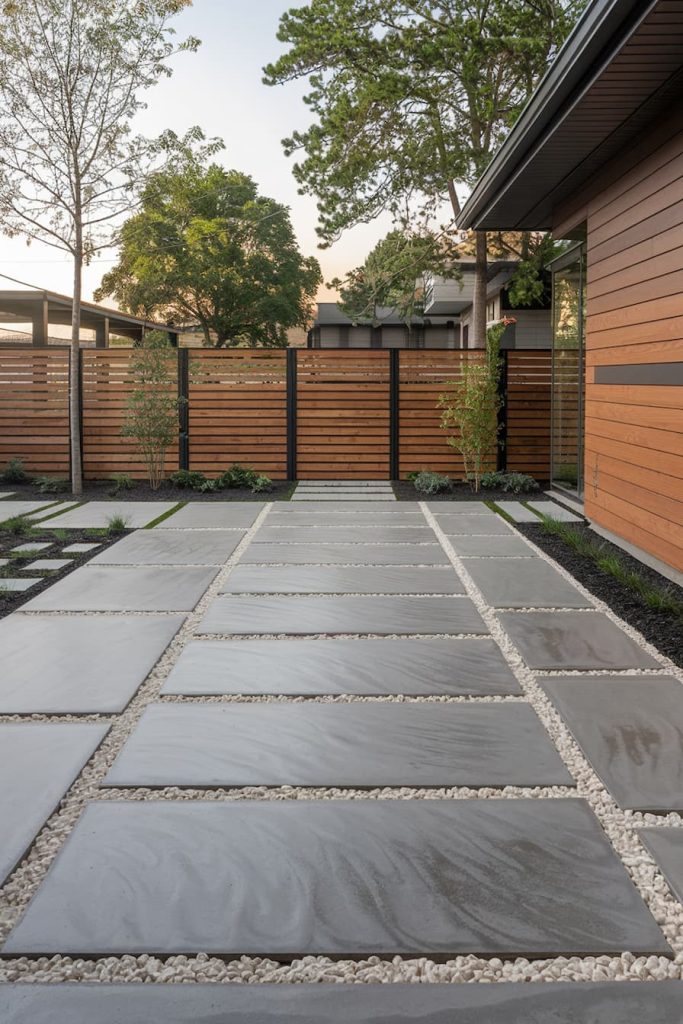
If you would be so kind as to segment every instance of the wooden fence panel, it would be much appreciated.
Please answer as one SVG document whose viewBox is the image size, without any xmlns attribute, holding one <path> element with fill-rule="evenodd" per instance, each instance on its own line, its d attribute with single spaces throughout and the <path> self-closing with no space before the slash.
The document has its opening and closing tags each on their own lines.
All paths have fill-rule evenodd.
<svg viewBox="0 0 683 1024">
<path fill-rule="evenodd" d="M 287 393 L 286 352 L 282 350 L 191 350 L 189 354 L 189 468 L 203 472 L 208 476 L 217 476 L 235 462 L 248 466 L 275 479 L 287 479 Z"/>
<path fill-rule="evenodd" d="M 70 471 L 69 416 L 69 351 L 64 349 L 0 349 L 0 467 L 13 457 L 20 457 L 30 472 L 67 478 Z"/>
<path fill-rule="evenodd" d="M 297 461 L 299 479 L 388 479 L 390 467 L 390 375 L 389 352 L 385 350 L 299 350 L 297 354 Z"/>
<path fill-rule="evenodd" d="M 116 473 L 126 473 L 136 479 L 146 479 L 147 468 L 133 440 L 122 436 L 121 431 L 127 418 L 130 398 L 135 386 L 131 365 L 136 355 L 136 349 L 106 349 L 102 350 L 82 350 L 82 398 L 83 470 L 85 479 L 105 479 Z M 178 445 L 176 439 L 167 452 L 165 464 L 166 473 L 170 474 L 178 469 Z M 173 378 L 173 395 L 177 394 L 177 360 L 175 352 L 169 357 L 171 374 Z"/>
<path fill-rule="evenodd" d="M 507 385 L 507 441 L 505 454 L 508 471 L 528 473 L 540 480 L 548 480 L 550 472 L 551 373 L 551 353 L 545 350 L 533 351 L 510 350 L 508 354 Z"/>
</svg>

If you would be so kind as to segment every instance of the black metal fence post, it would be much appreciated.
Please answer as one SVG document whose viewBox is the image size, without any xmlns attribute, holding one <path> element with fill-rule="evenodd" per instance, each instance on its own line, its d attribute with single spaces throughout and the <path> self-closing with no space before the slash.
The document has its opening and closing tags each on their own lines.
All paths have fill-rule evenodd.
<svg viewBox="0 0 683 1024">
<path fill-rule="evenodd" d="M 287 414 L 287 479 L 293 481 L 297 479 L 297 357 L 298 353 L 296 348 L 288 348 L 286 354 L 287 359 L 286 368 L 286 388 L 287 396 L 286 400 Z"/>
<path fill-rule="evenodd" d="M 400 472 L 400 423 L 399 419 L 400 409 L 400 351 L 392 348 L 389 352 L 390 386 L 390 480 L 398 480 Z"/>
<path fill-rule="evenodd" d="M 508 350 L 502 350 L 500 354 L 501 362 L 501 370 L 498 385 L 498 393 L 500 400 L 500 407 L 498 413 L 498 424 L 497 471 L 505 472 L 507 468 L 507 431 L 508 425 L 507 421 L 508 407 Z"/>
<path fill-rule="evenodd" d="M 185 348 L 178 348 L 178 409 L 179 431 L 179 470 L 189 470 L 190 466 L 189 406 L 189 350 Z"/>
</svg>

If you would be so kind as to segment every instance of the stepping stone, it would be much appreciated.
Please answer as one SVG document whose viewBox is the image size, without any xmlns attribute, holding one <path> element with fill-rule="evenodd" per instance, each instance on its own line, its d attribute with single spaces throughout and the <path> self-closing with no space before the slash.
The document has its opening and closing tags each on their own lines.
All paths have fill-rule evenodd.
<svg viewBox="0 0 683 1024">
<path fill-rule="evenodd" d="M 267 525 L 271 527 L 281 527 L 318 528 L 322 526 L 328 527 L 343 528 L 355 527 L 359 525 L 359 514 L 353 513 L 347 515 L 341 512 L 332 514 L 328 516 L 321 513 L 308 513 L 302 510 L 292 511 L 288 514 L 282 514 L 271 511 L 268 516 Z M 376 527 L 427 527 L 423 514 L 418 511 L 407 514 L 392 512 L 375 512 L 362 517 L 361 525 Z"/>
<path fill-rule="evenodd" d="M 538 680 L 557 708 L 593 769 L 621 808 L 642 811 L 683 811 L 683 685 L 672 677 L 590 677 L 554 677 Z"/>
<path fill-rule="evenodd" d="M 59 954 L 92 957 L 154 951 L 157 955 L 204 952 L 232 958 L 239 955 L 287 958 L 307 955 L 364 958 L 371 954 L 450 957 L 470 953 L 486 956 L 618 955 L 627 949 L 637 956 L 672 952 L 585 800 L 486 800 L 232 801 L 93 802 L 87 807 L 3 949 L 3 955 Z"/>
<path fill-rule="evenodd" d="M 0 567 L 4 567 L 8 565 L 10 562 L 10 560 L 5 558 L 0 558 Z"/>
<path fill-rule="evenodd" d="M 512 560 L 501 558 L 475 559 L 467 562 L 467 569 L 489 606 L 502 608 L 546 607 L 571 608 L 591 608 L 591 602 L 549 564 L 538 558 Z"/>
<path fill-rule="evenodd" d="M 249 502 L 213 501 L 211 502 L 190 502 L 159 524 L 155 529 L 248 529 L 255 521 L 265 506 L 263 502 Z"/>
<path fill-rule="evenodd" d="M 0 500 L 10 498 L 17 492 L 0 492 Z"/>
<path fill-rule="evenodd" d="M 59 581 L 26 604 L 24 611 L 192 611 L 216 575 L 216 568 L 182 567 L 143 567 L 83 566 Z"/>
<path fill-rule="evenodd" d="M 358 522 L 357 515 L 368 517 L 367 522 L 370 526 L 376 521 L 370 516 L 398 516 L 415 515 L 421 518 L 419 525 L 423 525 L 425 521 L 421 508 L 417 502 L 388 503 L 384 502 L 369 503 L 359 502 L 353 503 L 337 501 L 332 503 L 328 502 L 320 502 L 317 508 L 313 502 L 303 507 L 289 502 L 274 503 L 268 514 L 268 523 L 275 524 L 279 517 L 297 517 L 296 522 L 300 522 L 299 517 L 320 517 L 320 523 L 328 521 L 332 523 L 339 521 L 334 516 L 341 515 L 348 517 L 353 516 L 352 522 Z M 367 521 L 363 517 L 362 522 Z"/>
<path fill-rule="evenodd" d="M 679 1021 L 683 987 L 681 981 L 655 982 L 608 982 L 457 984 L 432 983 L 426 984 L 183 984 L 5 984 L 0 987 L 0 1016 L 6 1024 L 95 1024 L 140 1024 L 153 1021 L 177 1024 L 283 1024 L 380 1024 L 407 1024 L 421 1021 L 425 1024 L 573 1024 L 671 1024 Z"/>
<path fill-rule="evenodd" d="M 379 493 L 363 490 L 343 492 L 330 490 L 331 491 L 310 491 L 299 493 L 294 493 L 291 498 L 291 502 L 339 502 L 340 500 L 359 503 L 366 502 L 395 502 L 397 498 L 391 493 Z"/>
<path fill-rule="evenodd" d="M 241 564 L 321 565 L 326 564 L 359 565 L 431 565 L 446 566 L 450 565 L 448 558 L 440 544 L 398 545 L 384 544 L 300 544 L 296 545 L 257 543 L 252 542 L 240 559 Z"/>
<path fill-rule="evenodd" d="M 639 837 L 651 854 L 677 900 L 683 904 L 683 828 L 645 828 L 637 830 Z"/>
<path fill-rule="evenodd" d="M 32 515 L 41 510 L 45 510 L 45 514 L 49 512 L 58 511 L 57 505 L 53 508 L 48 508 L 55 503 L 53 502 L 22 500 L 4 500 L 0 506 L 0 523 L 15 517 Z"/>
<path fill-rule="evenodd" d="M 330 634 L 486 634 L 488 630 L 472 602 L 465 598 L 423 597 L 351 597 L 347 596 L 281 597 L 220 596 L 212 603 L 197 629 L 200 634 L 240 635 L 279 634 L 301 635 Z"/>
<path fill-rule="evenodd" d="M 260 567 L 245 565 L 236 567 L 221 589 L 221 593 L 254 593 L 293 594 L 297 593 L 344 594 L 465 594 L 464 587 L 454 569 L 401 567 L 359 566 L 354 567 L 274 566 Z"/>
<path fill-rule="evenodd" d="M 318 640 L 204 641 L 190 643 L 183 651 L 162 689 L 163 694 L 211 695 L 216 694 L 273 694 L 296 695 L 353 694 L 369 696 L 399 694 L 422 696 L 442 694 L 502 695 L 523 693 L 495 642 L 488 639 L 335 639 Z"/>
<path fill-rule="evenodd" d="M 15 613 L 0 621 L 0 714 L 109 714 L 123 711 L 182 625 L 185 616 L 29 616 Z"/>
<path fill-rule="evenodd" d="M 517 501 L 511 501 L 497 500 L 496 505 L 510 517 L 515 523 L 539 523 L 539 517 L 522 503 Z"/>
<path fill-rule="evenodd" d="M 542 515 L 551 517 L 556 520 L 564 522 L 584 522 L 583 518 L 574 514 L 562 506 L 553 501 L 528 501 L 530 507 Z"/>
<path fill-rule="evenodd" d="M 257 533 L 254 539 L 255 543 L 305 544 L 342 543 L 357 545 L 375 543 L 407 544 L 434 543 L 436 539 L 434 533 L 425 523 L 422 527 L 413 528 L 397 527 L 399 528 L 366 526 L 360 524 L 356 527 L 321 526 L 309 528 L 298 528 L 294 526 L 263 526 Z"/>
<path fill-rule="evenodd" d="M 537 553 L 520 537 L 511 534 L 507 536 L 453 536 L 449 538 L 451 544 L 456 553 L 463 558 L 482 557 L 537 557 Z"/>
<path fill-rule="evenodd" d="M 530 668 L 540 670 L 624 670 L 633 668 L 658 669 L 660 664 L 644 651 L 603 613 L 551 612 L 532 612 L 528 613 L 504 613 L 499 616 L 501 624 Z"/>
<path fill-rule="evenodd" d="M 101 547 L 101 545 L 97 543 L 75 543 L 61 549 L 63 554 L 76 554 L 87 553 Z"/>
<path fill-rule="evenodd" d="M 71 559 L 39 559 L 24 567 L 25 570 L 36 571 L 58 571 L 68 566 L 74 565 Z"/>
<path fill-rule="evenodd" d="M 35 552 L 44 551 L 54 546 L 52 542 L 33 542 L 27 541 L 11 549 L 12 554 L 28 554 Z"/>
<path fill-rule="evenodd" d="M 335 495 L 331 494 L 327 497 L 314 499 L 299 499 L 297 509 L 297 501 L 293 498 L 286 506 L 287 514 L 318 512 L 336 513 L 334 512 L 370 514 L 374 512 L 387 512 L 393 508 L 397 513 L 405 512 L 405 506 L 395 500 L 378 500 L 373 496 L 367 496 L 367 500 L 359 499 L 341 501 Z"/>
<path fill-rule="evenodd" d="M 108 726 L 95 724 L 0 723 L 0 776 L 4 780 L 0 792 L 0 885 L 5 880 L 24 855 L 37 834 L 108 732 Z"/>
<path fill-rule="evenodd" d="M 300 481 L 297 485 L 297 490 L 312 489 L 326 489 L 330 488 L 355 490 L 369 488 L 390 490 L 393 494 L 393 490 L 390 482 L 379 480 L 356 481 L 344 480 L 313 480 L 309 481 Z"/>
<path fill-rule="evenodd" d="M 41 581 L 41 578 L 20 578 L 0 577 L 0 595 L 3 591 L 12 592 L 25 592 Z"/>
<path fill-rule="evenodd" d="M 442 531 L 448 536 L 466 535 L 495 536 L 511 536 L 511 529 L 502 517 L 495 515 L 486 516 L 461 514 L 459 515 L 443 515 L 437 518 L 437 522 Z"/>
<path fill-rule="evenodd" d="M 472 500 L 452 501 L 445 500 L 443 501 L 427 501 L 427 508 L 438 518 L 445 515 L 456 514 L 478 514 L 492 516 L 496 514 L 493 510 L 488 507 L 483 501 Z"/>
<path fill-rule="evenodd" d="M 575 785 L 532 707 L 522 704 L 461 704 L 457 705 L 393 704 L 297 704 L 271 703 L 224 705 L 161 704 L 147 708 L 105 779 L 105 785 L 119 787 L 158 786 L 225 787 L 289 785 L 368 788 L 386 786 L 504 786 Z"/>
<path fill-rule="evenodd" d="M 221 566 L 233 553 L 244 535 L 244 531 L 233 530 L 153 531 L 145 530 L 130 534 L 94 557 L 88 565 L 194 565 Z"/>
<path fill-rule="evenodd" d="M 92 501 L 57 516 L 51 522 L 51 528 L 72 528 L 85 529 L 106 528 L 113 517 L 123 517 L 128 529 L 143 528 L 175 507 L 175 502 L 135 501 L 113 501 Z"/>
</svg>

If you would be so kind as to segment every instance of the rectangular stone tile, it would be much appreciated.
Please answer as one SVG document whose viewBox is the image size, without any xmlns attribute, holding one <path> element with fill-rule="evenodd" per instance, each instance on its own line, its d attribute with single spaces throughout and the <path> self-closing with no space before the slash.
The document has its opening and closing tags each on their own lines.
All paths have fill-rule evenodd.
<svg viewBox="0 0 683 1024">
<path fill-rule="evenodd" d="M 4 881 L 24 855 L 33 840 L 108 731 L 108 726 L 89 723 L 12 723 L 0 725 L 0 777 L 4 781 L 0 790 L 0 885 Z"/>
<path fill-rule="evenodd" d="M 660 668 L 659 663 L 642 649 L 604 614 L 570 612 L 504 613 L 500 615 L 501 624 L 517 647 L 529 667 L 538 670 L 623 670 L 631 668 Z"/>
<path fill-rule="evenodd" d="M 10 549 L 13 554 L 29 554 L 33 552 L 37 552 L 44 551 L 54 546 L 52 542 L 40 542 L 26 541 Z"/>
<path fill-rule="evenodd" d="M 445 515 L 460 514 L 479 514 L 491 516 L 496 514 L 483 501 L 477 500 L 453 500 L 451 501 L 446 500 L 442 501 L 429 501 L 426 503 L 429 510 L 438 517 Z"/>
<path fill-rule="evenodd" d="M 5 1024 L 226 1024 L 425 1024 L 631 1024 L 681 1024 L 682 981 L 654 982 L 606 982 L 459 984 L 436 983 L 422 984 L 200 984 L 179 985 L 157 984 L 7 984 L 0 986 L 0 1015 Z"/>
<path fill-rule="evenodd" d="M 340 498 L 339 494 L 335 492 L 317 492 L 313 493 L 310 492 L 297 495 L 296 493 L 292 495 L 291 502 L 312 502 L 323 503 L 327 501 L 332 502 L 339 502 Z M 389 495 L 365 494 L 359 491 L 352 494 L 349 493 L 344 500 L 355 503 L 372 502 L 396 502 L 395 497 Z"/>
<path fill-rule="evenodd" d="M 511 800 L 489 799 L 482 801 L 371 801 L 97 802 L 89 805 L 52 865 L 42 885 L 4 947 L 4 954 L 116 955 L 124 953 L 258 955 L 286 958 L 312 954 L 365 958 L 368 954 L 447 957 L 468 953 L 497 956 L 528 956 L 671 953 L 667 943 L 586 802 L 578 799 Z"/>
<path fill-rule="evenodd" d="M 241 557 L 240 564 L 274 564 L 305 565 L 328 564 L 357 565 L 450 565 L 448 559 L 442 547 L 438 544 L 321 544 L 272 544 L 252 542 Z"/>
<path fill-rule="evenodd" d="M 130 534 L 91 559 L 90 565 L 195 565 L 222 566 L 235 550 L 244 535 L 244 530 L 190 530 L 165 531 L 145 530 Z"/>
<path fill-rule="evenodd" d="M 108 714 L 122 711 L 163 653 L 184 621 L 184 616 L 28 616 L 16 613 L 0 621 L 0 714 Z"/>
<path fill-rule="evenodd" d="M 683 828 L 672 827 L 668 828 L 644 828 L 637 831 L 642 842 L 650 852 L 676 898 L 683 904 Z"/>
<path fill-rule="evenodd" d="M 95 543 L 75 543 L 61 549 L 63 554 L 76 554 L 87 553 L 100 547 L 101 547 L 101 544 Z"/>
<path fill-rule="evenodd" d="M 27 591 L 42 580 L 39 578 L 22 578 L 0 577 L 0 593 L 3 589 L 8 592 L 23 592 Z"/>
<path fill-rule="evenodd" d="M 269 523 L 276 514 L 298 514 L 316 512 L 331 514 L 341 512 L 346 514 L 359 513 L 363 515 L 375 512 L 389 512 L 404 513 L 408 506 L 404 503 L 393 500 L 378 500 L 373 497 L 365 501 L 357 500 L 346 500 L 342 501 L 330 494 L 329 500 L 319 499 L 295 502 L 296 501 L 277 503 L 269 513 Z"/>
<path fill-rule="evenodd" d="M 323 566 L 256 566 L 242 565 L 235 568 L 221 588 L 221 593 L 255 593 L 292 594 L 296 593 L 345 594 L 463 594 L 465 590 L 456 572 L 451 568 L 359 566 L 349 567 Z"/>
<path fill-rule="evenodd" d="M 647 678 L 595 676 L 591 677 L 552 677 L 539 680 L 565 721 L 588 761 L 621 808 L 641 811 L 683 811 L 683 685 L 672 677 Z"/>
<path fill-rule="evenodd" d="M 194 502 L 190 501 L 184 506 L 157 526 L 156 529 L 248 529 L 254 522 L 264 507 L 264 502 L 259 501 L 249 502 L 227 501 Z"/>
<path fill-rule="evenodd" d="M 296 527 L 300 528 L 335 527 L 349 528 L 359 525 L 360 514 L 356 513 L 345 514 L 341 512 L 335 513 L 328 516 L 320 512 L 305 513 L 300 510 L 285 514 L 269 512 L 266 524 L 271 527 Z M 393 512 L 375 512 L 362 518 L 361 525 L 377 527 L 423 527 L 427 525 L 422 512 L 418 511 L 405 514 Z"/>
<path fill-rule="evenodd" d="M 378 543 L 406 544 L 417 543 L 434 543 L 436 539 L 433 530 L 425 523 L 418 527 L 387 527 L 365 526 L 361 523 L 353 527 L 323 526 L 299 528 L 295 526 L 274 526 L 264 525 L 258 530 L 254 539 L 255 543 L 315 544 L 334 543 L 347 543 L 351 544 Z"/>
<path fill-rule="evenodd" d="M 464 786 L 479 787 L 575 785 L 532 707 L 524 704 L 404 704 L 396 703 L 298 704 L 275 702 L 237 705 L 160 704 L 147 708 L 105 779 L 105 785 L 119 787 L 158 786 L 227 787 L 286 785 L 367 788 L 386 786 Z"/>
<path fill-rule="evenodd" d="M 486 516 L 482 515 L 460 515 L 440 515 L 437 520 L 439 526 L 447 536 L 467 535 L 474 536 L 511 536 L 511 529 L 502 517 L 495 515 Z"/>
<path fill-rule="evenodd" d="M 30 516 L 41 510 L 46 509 L 48 505 L 54 505 L 54 502 L 29 500 L 4 500 L 0 505 L 0 522 L 19 516 Z M 43 514 L 47 515 L 50 512 L 59 510 L 55 504 L 54 509 L 50 509 Z"/>
<path fill-rule="evenodd" d="M 29 571 L 58 571 L 73 564 L 72 559 L 51 559 L 39 559 L 25 566 L 25 570 Z"/>
<path fill-rule="evenodd" d="M 134 529 L 143 527 L 173 509 L 175 502 L 151 501 L 92 501 L 64 513 L 51 520 L 51 528 L 105 528 L 112 517 L 119 516 L 125 520 L 128 528 Z"/>
<path fill-rule="evenodd" d="M 582 518 L 576 515 L 554 501 L 530 501 L 528 503 L 531 508 L 543 515 L 551 517 L 556 520 L 564 522 L 583 522 Z"/>
<path fill-rule="evenodd" d="M 216 568 L 184 567 L 153 567 L 83 566 L 57 582 L 25 605 L 25 611 L 192 611 L 216 574 Z"/>
<path fill-rule="evenodd" d="M 480 557 L 537 557 L 536 552 L 520 537 L 510 534 L 506 536 L 453 536 L 449 538 L 451 544 L 456 554 L 465 558 Z"/>
<path fill-rule="evenodd" d="M 494 641 L 487 639 L 357 639 L 336 638 L 320 640 L 196 641 L 185 647 L 162 689 L 163 694 L 209 695 L 214 694 L 281 694 L 294 695 L 355 694 L 369 696 L 399 694 L 427 696 L 440 694 L 461 695 L 521 694 L 521 689 Z"/>
<path fill-rule="evenodd" d="M 327 634 L 486 634 L 488 630 L 472 602 L 462 597 L 373 597 L 327 596 L 275 597 L 225 596 L 215 599 L 197 628 L 197 633 L 234 635 L 283 634 L 298 635 Z"/>
<path fill-rule="evenodd" d="M 519 501 L 507 501 L 499 500 L 495 504 L 517 523 L 539 523 L 539 517 L 533 512 Z"/>
<path fill-rule="evenodd" d="M 539 558 L 512 560 L 501 558 L 473 559 L 467 562 L 467 569 L 488 604 L 494 607 L 505 608 L 542 607 L 575 608 L 591 607 L 590 601 L 549 564 Z"/>
<path fill-rule="evenodd" d="M 0 492 L 0 500 L 11 498 L 15 493 L 16 492 Z"/>
</svg>

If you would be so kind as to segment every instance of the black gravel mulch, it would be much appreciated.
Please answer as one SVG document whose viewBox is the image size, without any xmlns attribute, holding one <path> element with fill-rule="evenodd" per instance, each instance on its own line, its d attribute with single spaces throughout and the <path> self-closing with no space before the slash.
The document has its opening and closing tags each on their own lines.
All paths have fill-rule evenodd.
<svg viewBox="0 0 683 1024">
<path fill-rule="evenodd" d="M 112 481 L 88 481 L 82 494 L 75 497 L 69 493 L 47 494 L 41 493 L 32 483 L 16 484 L 0 484 L 0 491 L 13 492 L 16 499 L 29 500 L 40 500 L 45 502 L 68 501 L 116 500 L 121 501 L 171 501 L 175 502 L 196 501 L 269 501 L 288 500 L 295 485 L 288 481 L 273 481 L 272 490 L 255 494 L 249 489 L 228 489 L 218 492 L 205 493 L 164 484 L 157 490 L 152 490 L 148 484 L 142 481 L 136 482 L 133 488 L 124 490 L 114 495 Z"/>
<path fill-rule="evenodd" d="M 592 559 L 577 553 L 559 537 L 546 533 L 541 525 L 531 524 L 515 524 L 516 528 L 568 571 L 595 596 L 603 601 L 620 617 L 635 628 L 663 654 L 683 668 L 683 619 L 675 613 L 650 609 L 635 592 L 597 567 Z M 572 524 L 572 526 L 603 545 L 606 552 L 616 555 L 627 568 L 637 573 L 655 587 L 668 590 L 683 603 L 683 589 L 609 542 L 600 537 L 585 524 Z"/>
</svg>

